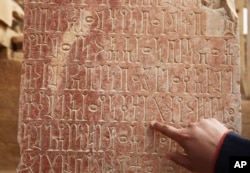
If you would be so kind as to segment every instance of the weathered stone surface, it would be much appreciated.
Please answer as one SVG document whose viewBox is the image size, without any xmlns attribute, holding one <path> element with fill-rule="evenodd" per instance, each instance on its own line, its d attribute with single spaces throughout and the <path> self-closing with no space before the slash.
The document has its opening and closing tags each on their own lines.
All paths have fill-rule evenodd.
<svg viewBox="0 0 250 173">
<path fill-rule="evenodd" d="M 9 169 L 13 169 L 17 166 L 19 162 L 20 156 L 19 146 L 17 142 L 18 120 L 18 107 L 19 103 L 20 85 L 21 63 L 16 61 L 4 59 L 0 59 L 0 151 L 1 155 L 0 160 L 0 171 Z"/>
<path fill-rule="evenodd" d="M 20 106 L 19 140 L 21 148 L 21 161 L 17 172 L 81 172 L 85 173 L 100 172 L 160 172 L 187 172 L 166 159 L 164 155 L 168 151 L 183 151 L 175 142 L 152 130 L 149 126 L 149 122 L 154 119 L 180 127 L 186 126 L 190 121 L 196 121 L 202 118 L 214 117 L 221 121 L 231 128 L 239 132 L 241 128 L 239 74 L 238 22 L 235 14 L 233 1 L 225 1 L 214 3 L 202 0 L 153 0 L 64 0 L 60 1 L 54 0 L 26 0 L 25 44 L 25 60 L 23 65 Z"/>
<path fill-rule="evenodd" d="M 6 58 L 10 59 L 13 58 L 17 59 L 15 54 L 21 53 L 14 50 L 12 49 L 16 49 L 17 46 L 15 42 L 11 42 L 14 36 L 14 41 L 16 37 L 21 37 L 22 35 L 23 22 L 24 12 L 22 8 L 14 1 L 10 0 L 2 0 L 0 3 L 1 10 L 0 11 L 0 59 Z M 18 45 L 18 47 L 22 46 L 23 45 Z"/>
</svg>

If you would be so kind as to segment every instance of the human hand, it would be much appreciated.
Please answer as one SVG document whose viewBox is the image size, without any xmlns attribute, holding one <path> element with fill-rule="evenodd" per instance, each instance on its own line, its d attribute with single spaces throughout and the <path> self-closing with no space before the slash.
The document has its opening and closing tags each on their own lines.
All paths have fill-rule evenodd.
<svg viewBox="0 0 250 173">
<path fill-rule="evenodd" d="M 216 153 L 219 145 L 223 137 L 229 130 L 222 124 L 218 120 L 214 119 L 204 119 L 198 122 L 190 124 L 185 128 L 178 129 L 172 126 L 168 125 L 155 121 L 151 121 L 151 126 L 156 130 L 160 132 L 170 138 L 176 141 L 179 145 L 183 147 L 185 153 L 171 152 L 167 154 L 167 158 L 184 167 L 192 171 L 203 173 L 212 173 L 214 168 L 215 162 Z"/>
</svg>

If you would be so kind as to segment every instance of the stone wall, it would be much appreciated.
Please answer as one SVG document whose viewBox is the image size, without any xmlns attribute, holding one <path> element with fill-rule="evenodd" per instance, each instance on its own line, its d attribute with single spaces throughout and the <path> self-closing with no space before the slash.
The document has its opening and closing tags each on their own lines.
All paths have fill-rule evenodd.
<svg viewBox="0 0 250 173">
<path fill-rule="evenodd" d="M 18 114 L 19 92 L 21 67 L 21 63 L 17 61 L 5 59 L 0 59 L 0 151 L 1 155 L 0 160 L 0 170 L 12 169 L 16 167 L 18 163 L 19 159 L 19 147 L 17 141 L 17 134 Z"/>
<path fill-rule="evenodd" d="M 5 173 L 9 170 L 14 170 L 17 166 L 20 157 L 19 150 L 19 146 L 17 142 L 18 118 L 18 112 L 20 84 L 21 65 L 21 61 L 23 58 L 22 47 L 22 43 L 23 37 L 21 32 L 22 28 L 22 19 L 16 18 L 15 14 L 16 10 L 22 12 L 21 6 L 23 5 L 23 0 L 15 0 L 19 5 L 15 4 L 16 6 L 11 8 L 11 0 L 7 1 L 1 1 L 1 3 L 8 6 L 11 11 L 12 8 L 13 12 L 8 10 L 6 11 L 10 12 L 10 20 L 12 12 L 13 13 L 12 20 L 12 26 L 6 25 L 6 21 L 0 20 L 0 156 L 0 171 Z M 0 10 L 6 7 L 0 6 Z M 0 15 L 7 15 L 4 13 L 0 13 Z M 7 18 L 2 17 L 3 20 Z M 18 12 L 16 14 L 20 14 Z"/>
<path fill-rule="evenodd" d="M 22 8 L 24 4 L 24 1 L 22 0 L 15 0 L 15 2 L 17 2 Z"/>
</svg>

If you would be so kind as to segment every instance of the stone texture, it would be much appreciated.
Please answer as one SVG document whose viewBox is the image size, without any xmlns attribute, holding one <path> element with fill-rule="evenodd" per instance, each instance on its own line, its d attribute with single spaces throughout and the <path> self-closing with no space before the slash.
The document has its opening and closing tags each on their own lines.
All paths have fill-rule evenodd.
<svg viewBox="0 0 250 173">
<path fill-rule="evenodd" d="M 172 140 L 152 130 L 149 126 L 149 122 L 154 119 L 180 127 L 186 126 L 190 121 L 196 121 L 202 118 L 215 117 L 237 132 L 241 132 L 241 117 L 240 108 L 238 23 L 233 1 L 215 1 L 191 0 L 184 1 L 178 0 L 116 0 L 65 0 L 61 1 L 53 0 L 27 0 L 25 6 L 27 19 L 24 27 L 25 33 L 24 45 L 25 59 L 22 69 L 22 78 L 20 104 L 19 139 L 21 150 L 21 160 L 17 172 L 81 172 L 85 173 L 100 172 L 125 172 L 129 173 L 144 172 L 189 172 L 167 160 L 164 155 L 168 151 L 183 151 L 180 147 Z"/>
<path fill-rule="evenodd" d="M 19 48 L 22 46 L 19 42 L 18 44 L 15 42 L 17 37 L 22 38 L 23 38 L 22 32 L 23 26 L 24 11 L 23 10 L 15 1 L 9 0 L 2 0 L 0 3 L 1 10 L 0 11 L 0 59 L 3 58 L 7 58 L 11 59 L 12 58 L 16 59 L 17 53 L 19 57 L 20 51 L 15 50 L 17 49 L 15 48 Z"/>
<path fill-rule="evenodd" d="M 21 63 L 16 61 L 4 59 L 0 59 L 0 151 L 1 155 L 0 160 L 0 171 L 5 170 L 12 169 L 17 167 L 20 157 L 19 146 L 17 142 L 18 120 L 18 109 L 19 101 L 20 85 Z"/>
<path fill-rule="evenodd" d="M 243 136 L 250 139 L 250 100 L 247 100 L 243 99 L 242 102 L 242 134 L 241 132 L 242 136 Z"/>
<path fill-rule="evenodd" d="M 249 71 L 250 67 L 249 59 L 250 55 L 250 49 L 249 51 L 248 46 L 250 42 L 250 37 L 249 32 L 250 34 L 249 29 L 250 27 L 248 27 L 248 34 L 247 34 L 245 39 L 246 47 L 246 56 L 244 58 L 242 65 L 242 80 L 243 80 L 242 84 L 242 88 L 245 98 L 249 99 L 250 97 L 250 86 L 248 82 L 250 79 L 250 74 L 249 76 L 250 70 Z M 248 9 L 249 11 L 250 6 L 250 2 L 248 1 L 246 1 L 246 6 Z M 249 16 L 247 20 L 249 26 L 250 19 Z"/>
</svg>

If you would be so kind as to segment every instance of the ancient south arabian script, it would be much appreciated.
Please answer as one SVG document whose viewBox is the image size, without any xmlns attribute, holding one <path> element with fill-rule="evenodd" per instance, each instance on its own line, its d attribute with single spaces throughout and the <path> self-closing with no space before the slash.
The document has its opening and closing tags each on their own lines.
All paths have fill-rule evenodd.
<svg viewBox="0 0 250 173">
<path fill-rule="evenodd" d="M 26 19 L 24 27 L 25 37 L 24 45 L 25 57 L 22 68 L 22 77 L 20 103 L 19 140 L 21 151 L 21 159 L 18 168 L 19 173 L 145 173 L 187 173 L 188 171 L 167 160 L 165 154 L 170 151 L 182 151 L 181 147 L 172 140 L 153 130 L 149 125 L 150 121 L 155 120 L 174 125 L 179 128 L 187 126 L 189 122 L 194 122 L 200 119 L 213 117 L 226 124 L 226 126 L 238 132 L 241 130 L 240 91 L 238 21 L 232 0 L 212 2 L 201 0 L 25 0 L 25 15 Z"/>
</svg>

